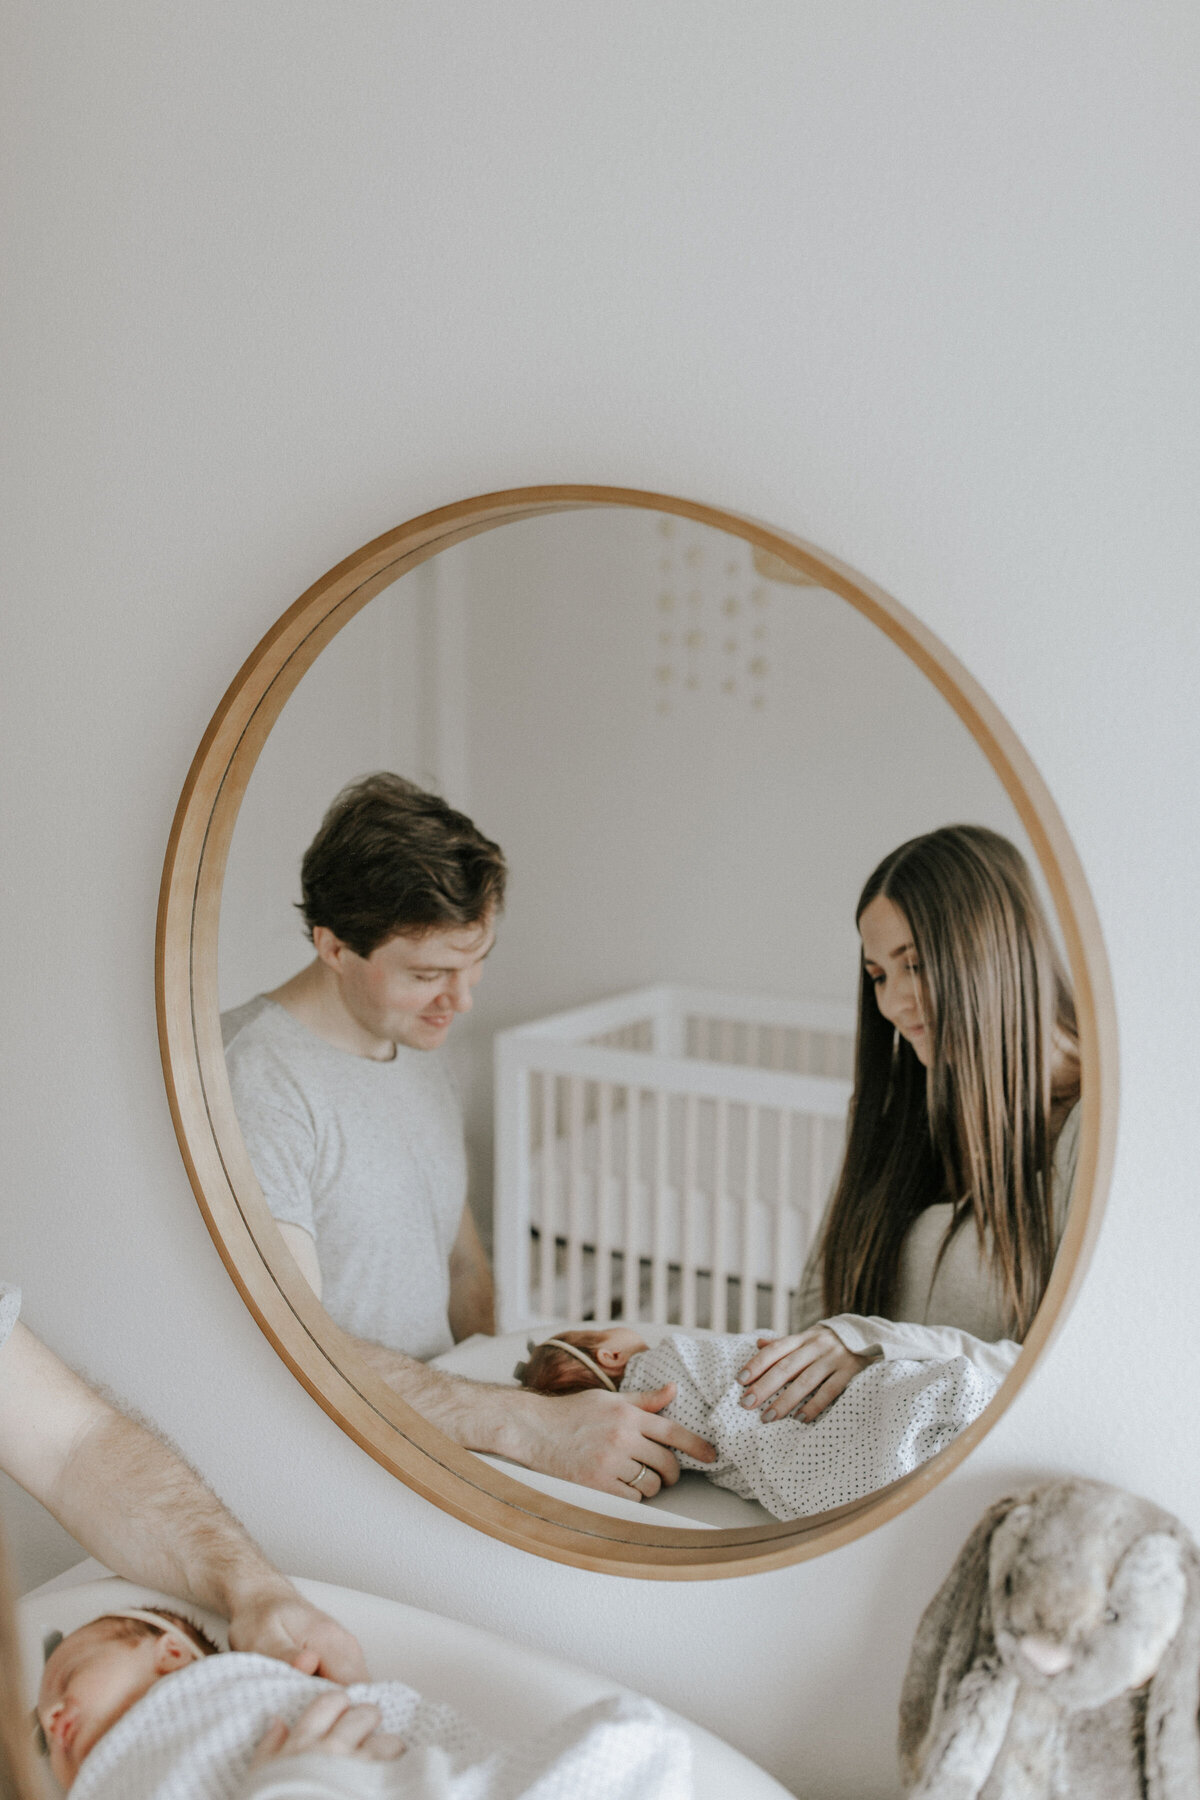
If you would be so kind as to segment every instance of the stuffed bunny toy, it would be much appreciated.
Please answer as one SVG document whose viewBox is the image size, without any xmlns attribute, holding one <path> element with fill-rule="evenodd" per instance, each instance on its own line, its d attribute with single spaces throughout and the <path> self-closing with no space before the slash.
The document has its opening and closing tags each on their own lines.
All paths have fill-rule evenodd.
<svg viewBox="0 0 1200 1800">
<path fill-rule="evenodd" d="M 900 1753 L 906 1793 L 918 1800 L 1200 1800 L 1200 1553 L 1178 1520 L 1146 1501 L 1100 1482 L 1069 1478 L 996 1502 L 976 1527 L 918 1627 L 900 1704 Z"/>
</svg>

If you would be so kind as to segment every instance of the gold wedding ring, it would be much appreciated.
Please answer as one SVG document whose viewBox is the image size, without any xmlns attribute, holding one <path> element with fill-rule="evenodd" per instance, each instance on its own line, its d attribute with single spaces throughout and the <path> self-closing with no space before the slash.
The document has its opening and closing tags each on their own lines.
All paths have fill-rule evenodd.
<svg viewBox="0 0 1200 1800">
<path fill-rule="evenodd" d="M 641 1492 L 640 1485 L 643 1476 L 651 1472 L 647 1464 L 638 1462 L 638 1474 L 627 1484 Z"/>
</svg>

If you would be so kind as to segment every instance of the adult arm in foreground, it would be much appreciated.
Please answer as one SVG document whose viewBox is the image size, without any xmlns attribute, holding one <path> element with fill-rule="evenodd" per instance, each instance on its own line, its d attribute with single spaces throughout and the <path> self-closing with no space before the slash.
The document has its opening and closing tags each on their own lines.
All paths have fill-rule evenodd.
<svg viewBox="0 0 1200 1800">
<path fill-rule="evenodd" d="M 274 1656 L 303 1670 L 345 1683 L 367 1678 L 361 1650 L 350 1633 L 312 1605 L 268 1562 L 244 1530 L 191 1467 L 155 1433 L 109 1404 L 18 1321 L 0 1351 L 0 1466 L 52 1513 L 82 1546 L 119 1575 L 214 1610 L 229 1619 L 232 1647 Z"/>
</svg>

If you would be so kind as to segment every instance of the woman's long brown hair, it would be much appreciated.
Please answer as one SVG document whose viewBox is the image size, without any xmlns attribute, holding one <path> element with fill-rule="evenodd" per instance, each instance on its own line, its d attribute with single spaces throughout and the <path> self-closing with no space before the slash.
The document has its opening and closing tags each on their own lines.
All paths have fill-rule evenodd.
<svg viewBox="0 0 1200 1800">
<path fill-rule="evenodd" d="M 34 1800 L 39 1791 L 35 1776 L 30 1717 L 23 1700 L 19 1643 L 4 1544 L 0 1538 L 0 1800 Z"/>
<path fill-rule="evenodd" d="M 845 1158 L 833 1198 L 823 1243 L 825 1312 L 892 1316 L 903 1239 L 918 1214 L 933 1202 L 950 1201 L 954 1208 L 938 1261 L 959 1229 L 973 1219 L 1007 1311 L 1011 1336 L 1025 1335 L 1049 1278 L 1056 1247 L 1052 1203 L 1053 1103 L 1052 1082 L 1056 1046 L 1069 1057 L 1077 1042 L 1075 1009 L 1068 981 L 1022 856 L 1006 838 L 981 826 L 949 826 L 905 843 L 883 860 L 864 886 L 855 919 L 881 894 L 897 907 L 910 927 L 922 984 L 929 1069 L 877 1010 L 873 983 L 861 972 L 855 1080 Z"/>
</svg>

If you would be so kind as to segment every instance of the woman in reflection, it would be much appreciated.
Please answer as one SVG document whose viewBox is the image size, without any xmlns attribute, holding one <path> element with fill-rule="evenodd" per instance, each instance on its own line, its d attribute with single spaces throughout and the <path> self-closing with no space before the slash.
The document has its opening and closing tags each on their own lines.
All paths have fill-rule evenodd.
<svg viewBox="0 0 1200 1800">
<path fill-rule="evenodd" d="M 1013 1361 L 1047 1285 L 1069 1205 L 1078 1152 L 1080 1076 L 1075 1009 L 1068 981 L 1022 856 L 1004 837 L 982 827 L 954 825 L 909 841 L 887 856 L 867 881 L 855 915 L 863 945 L 855 1081 L 844 1164 L 795 1300 L 792 1335 L 763 1342 L 742 1373 L 743 1403 L 769 1420 L 791 1414 L 812 1420 L 836 1399 L 856 1373 L 878 1358 L 965 1356 L 994 1365 L 997 1343 Z"/>
</svg>

